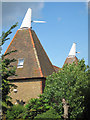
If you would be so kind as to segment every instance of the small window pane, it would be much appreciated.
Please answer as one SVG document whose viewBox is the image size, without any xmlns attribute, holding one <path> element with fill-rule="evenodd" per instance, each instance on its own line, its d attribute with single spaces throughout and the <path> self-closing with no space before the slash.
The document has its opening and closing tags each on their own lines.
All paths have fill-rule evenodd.
<svg viewBox="0 0 90 120">
<path fill-rule="evenodd" d="M 18 66 L 16 67 L 21 68 L 22 68 L 24 63 L 24 59 L 19 59 L 18 62 Z"/>
</svg>

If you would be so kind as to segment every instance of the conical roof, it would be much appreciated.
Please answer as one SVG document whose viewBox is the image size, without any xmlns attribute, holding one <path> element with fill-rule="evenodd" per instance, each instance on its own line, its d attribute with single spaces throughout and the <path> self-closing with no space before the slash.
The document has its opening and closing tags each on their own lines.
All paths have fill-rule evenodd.
<svg viewBox="0 0 90 120">
<path fill-rule="evenodd" d="M 64 63 L 65 64 L 72 64 L 73 62 L 77 63 L 78 61 L 78 59 L 75 55 L 74 57 L 70 58 L 72 57 L 67 57 Z"/>
<path fill-rule="evenodd" d="M 13 59 L 11 58 L 15 58 L 17 61 L 12 64 L 15 66 L 16 66 L 16 72 L 17 76 L 10 77 L 10 79 L 17 79 L 28 78 L 45 77 L 53 73 L 54 71 L 55 73 L 55 70 L 45 51 L 42 46 L 35 32 L 29 28 L 25 29 L 21 29 L 17 31 L 14 37 L 6 51 L 6 53 L 11 51 L 13 50 L 17 50 L 17 52 L 11 53 L 12 54 L 8 55 L 8 58 Z M 23 60 L 23 62 L 21 61 L 21 64 L 19 60 Z M 19 66 L 18 68 L 18 64 L 22 66 L 21 67 Z"/>
</svg>

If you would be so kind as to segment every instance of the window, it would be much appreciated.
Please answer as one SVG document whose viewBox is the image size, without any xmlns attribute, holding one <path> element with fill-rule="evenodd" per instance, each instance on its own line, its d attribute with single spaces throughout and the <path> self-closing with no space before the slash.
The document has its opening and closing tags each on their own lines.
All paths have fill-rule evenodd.
<svg viewBox="0 0 90 120">
<path fill-rule="evenodd" d="M 20 59 L 18 60 L 18 64 L 17 68 L 23 68 L 24 60 L 25 59 Z"/>
</svg>

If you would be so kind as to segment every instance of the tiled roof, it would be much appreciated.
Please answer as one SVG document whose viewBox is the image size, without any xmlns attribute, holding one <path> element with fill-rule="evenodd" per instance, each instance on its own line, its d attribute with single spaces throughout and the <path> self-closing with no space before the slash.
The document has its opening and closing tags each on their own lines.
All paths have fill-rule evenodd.
<svg viewBox="0 0 90 120">
<path fill-rule="evenodd" d="M 60 68 L 54 65 L 53 66 L 56 72 L 58 72 Z"/>
<path fill-rule="evenodd" d="M 29 29 L 21 29 L 23 30 L 18 30 L 16 34 L 10 44 L 7 50 L 5 51 L 8 52 L 13 50 L 17 50 L 17 52 L 11 53 L 12 54 L 8 55 L 8 58 L 13 59 L 11 58 L 15 58 L 17 61 L 12 64 L 15 66 L 16 66 L 16 72 L 17 76 L 13 76 L 9 78 L 12 79 L 30 78 L 41 77 L 45 77 L 53 73 L 54 71 L 55 73 L 55 70 L 47 55 L 42 46 L 37 36 L 33 30 Z M 22 58 L 24 59 L 24 63 L 23 68 L 17 68 L 18 60 L 19 59 Z"/>
<path fill-rule="evenodd" d="M 64 63 L 65 64 L 72 64 L 74 61 L 77 65 L 78 59 L 75 55 L 74 57 L 67 57 Z"/>
</svg>

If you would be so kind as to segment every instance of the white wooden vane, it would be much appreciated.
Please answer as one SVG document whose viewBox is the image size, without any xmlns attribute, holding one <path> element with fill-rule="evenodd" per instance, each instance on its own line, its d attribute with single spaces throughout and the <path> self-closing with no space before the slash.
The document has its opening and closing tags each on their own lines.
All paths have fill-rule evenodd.
<svg viewBox="0 0 90 120">
<path fill-rule="evenodd" d="M 26 14 L 20 27 L 21 29 L 24 28 L 31 28 L 31 22 L 40 23 L 47 23 L 44 21 L 32 21 L 31 19 L 32 9 L 30 8 L 28 9 Z"/>
<path fill-rule="evenodd" d="M 81 52 L 76 52 L 76 43 L 73 43 L 73 44 L 70 50 L 68 57 L 75 57 L 76 55 L 76 53 L 80 53 Z"/>
</svg>

